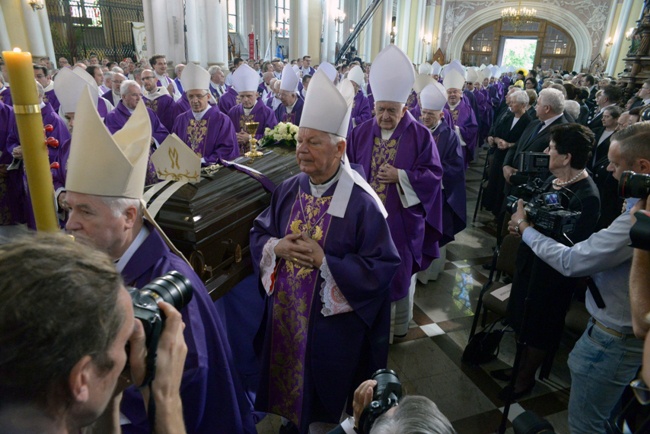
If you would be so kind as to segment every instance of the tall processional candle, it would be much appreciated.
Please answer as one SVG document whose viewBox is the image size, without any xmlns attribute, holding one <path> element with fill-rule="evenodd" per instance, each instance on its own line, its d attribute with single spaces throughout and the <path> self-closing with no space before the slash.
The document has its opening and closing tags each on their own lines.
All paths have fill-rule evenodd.
<svg viewBox="0 0 650 434">
<path fill-rule="evenodd" d="M 47 147 L 45 143 L 45 136 L 36 84 L 33 71 L 32 55 L 28 52 L 23 52 L 17 47 L 12 51 L 3 51 L 3 56 L 9 77 L 14 110 L 27 178 L 37 229 L 38 231 L 55 232 L 59 230 L 55 211 L 54 192 Z"/>
</svg>

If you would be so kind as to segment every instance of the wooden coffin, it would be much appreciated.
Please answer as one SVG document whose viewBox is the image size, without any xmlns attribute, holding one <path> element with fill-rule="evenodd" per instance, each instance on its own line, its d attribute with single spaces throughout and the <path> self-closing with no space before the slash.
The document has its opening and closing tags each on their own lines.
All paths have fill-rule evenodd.
<svg viewBox="0 0 650 434">
<path fill-rule="evenodd" d="M 254 178 L 234 168 L 222 167 L 216 172 L 203 178 L 200 183 L 184 185 L 169 198 L 156 216 L 156 221 L 179 250 L 185 255 L 204 282 L 213 299 L 219 298 L 241 280 L 253 271 L 249 249 L 249 233 L 254 220 L 270 203 L 271 194 Z M 263 157 L 254 159 L 240 158 L 236 162 L 260 172 L 276 185 L 299 172 L 294 152 L 289 150 L 266 150 Z"/>
</svg>

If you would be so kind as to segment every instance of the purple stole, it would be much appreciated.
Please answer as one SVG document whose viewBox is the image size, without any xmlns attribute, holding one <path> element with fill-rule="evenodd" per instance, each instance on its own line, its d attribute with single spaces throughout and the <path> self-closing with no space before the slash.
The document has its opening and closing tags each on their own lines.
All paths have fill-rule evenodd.
<svg viewBox="0 0 650 434">
<path fill-rule="evenodd" d="M 368 182 L 373 188 L 383 203 L 385 204 L 386 200 L 387 188 L 390 184 L 382 183 L 377 180 L 377 175 L 381 166 L 384 164 L 394 165 L 400 142 L 401 136 L 385 140 L 380 137 L 375 137 L 372 152 L 370 172 L 368 175 Z"/>
<path fill-rule="evenodd" d="M 283 259 L 277 263 L 274 276 L 272 308 L 270 370 L 272 380 L 269 384 L 269 408 L 271 412 L 282 415 L 294 422 L 297 426 L 301 426 L 302 409 L 307 348 L 312 302 L 320 303 L 320 288 L 316 287 L 320 271 L 315 268 L 305 268 Z M 293 205 L 285 234 L 305 232 L 323 248 L 332 218 L 328 211 L 332 196 L 317 198 L 300 190 Z"/>
</svg>

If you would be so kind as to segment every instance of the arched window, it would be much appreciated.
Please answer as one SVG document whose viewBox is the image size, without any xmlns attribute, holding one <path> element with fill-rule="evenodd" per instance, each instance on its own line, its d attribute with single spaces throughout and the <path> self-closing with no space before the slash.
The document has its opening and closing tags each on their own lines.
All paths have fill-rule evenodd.
<svg viewBox="0 0 650 434">
<path fill-rule="evenodd" d="M 278 31 L 278 38 L 289 38 L 290 34 L 290 0 L 276 0 L 275 13 L 275 26 Z"/>
</svg>

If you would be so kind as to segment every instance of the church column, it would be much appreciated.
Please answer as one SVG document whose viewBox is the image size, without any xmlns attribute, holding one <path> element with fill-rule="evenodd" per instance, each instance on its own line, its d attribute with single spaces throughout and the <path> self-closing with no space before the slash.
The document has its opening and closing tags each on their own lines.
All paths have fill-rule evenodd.
<svg viewBox="0 0 650 434">
<path fill-rule="evenodd" d="M 393 0 L 385 0 L 382 4 L 381 16 L 381 34 L 379 43 L 380 43 L 379 49 L 377 53 L 385 47 L 390 44 L 390 40 L 391 38 L 390 34 L 392 30 L 393 4 Z"/>
<path fill-rule="evenodd" d="M 45 46 L 43 42 L 42 31 L 38 16 L 42 11 L 33 11 L 31 7 L 25 2 L 20 2 L 25 28 L 29 42 L 29 52 L 30 50 L 36 62 L 37 58 L 46 55 Z"/>
<path fill-rule="evenodd" d="M 13 49 L 7 28 L 5 22 L 4 13 L 0 4 L 0 49 L 3 51 L 9 51 Z"/>
<path fill-rule="evenodd" d="M 430 61 L 433 55 L 434 45 L 437 35 L 434 35 L 435 6 L 432 2 L 427 2 L 425 9 L 426 13 L 425 24 L 425 34 L 429 43 L 425 47 L 425 56 L 422 57 L 427 61 Z"/>
<path fill-rule="evenodd" d="M 185 18 L 187 45 L 187 62 L 201 62 L 201 40 L 206 38 L 204 35 L 201 39 L 201 25 L 199 17 L 201 12 L 198 7 L 198 2 L 195 0 L 187 0 L 185 7 Z"/>
<path fill-rule="evenodd" d="M 227 5 L 225 1 L 216 3 L 209 1 L 203 3 L 203 15 L 206 19 L 205 26 L 205 32 L 201 35 L 207 43 L 205 49 L 207 57 L 206 62 L 209 65 L 219 64 L 224 65 L 228 65 L 228 38 Z"/>
<path fill-rule="evenodd" d="M 410 27 L 410 16 L 412 4 L 412 0 L 399 0 L 398 9 L 397 16 L 398 14 L 396 44 L 408 57 L 409 47 L 409 38 L 411 34 L 417 35 L 417 30 Z M 411 59 L 414 61 L 417 59 Z"/>
<path fill-rule="evenodd" d="M 291 10 L 290 25 L 290 35 L 289 57 L 292 59 L 300 58 L 308 54 L 309 28 L 309 13 L 308 15 L 309 5 L 306 0 L 291 0 L 290 5 Z"/>
<path fill-rule="evenodd" d="M 42 35 L 46 53 L 50 58 L 53 65 L 57 65 L 57 61 L 56 56 L 54 49 L 51 30 L 47 10 L 45 3 L 44 2 L 44 7 L 38 15 L 41 28 Z"/>
<path fill-rule="evenodd" d="M 619 18 L 614 35 L 614 41 L 607 64 L 606 73 L 609 74 L 613 74 L 616 68 L 617 61 L 620 53 L 622 44 L 626 42 L 625 37 L 626 27 L 632 6 L 634 0 L 624 0 Z"/>
<path fill-rule="evenodd" d="M 169 0 L 165 1 L 151 0 L 143 0 L 143 7 L 145 26 L 145 30 L 147 38 L 147 55 L 152 56 L 155 54 L 164 54 L 169 62 L 178 63 L 185 61 L 189 55 L 185 52 L 185 36 L 183 28 L 186 22 L 183 11 L 183 4 L 181 0 Z M 189 23 L 188 24 L 188 30 L 190 30 Z"/>
</svg>

